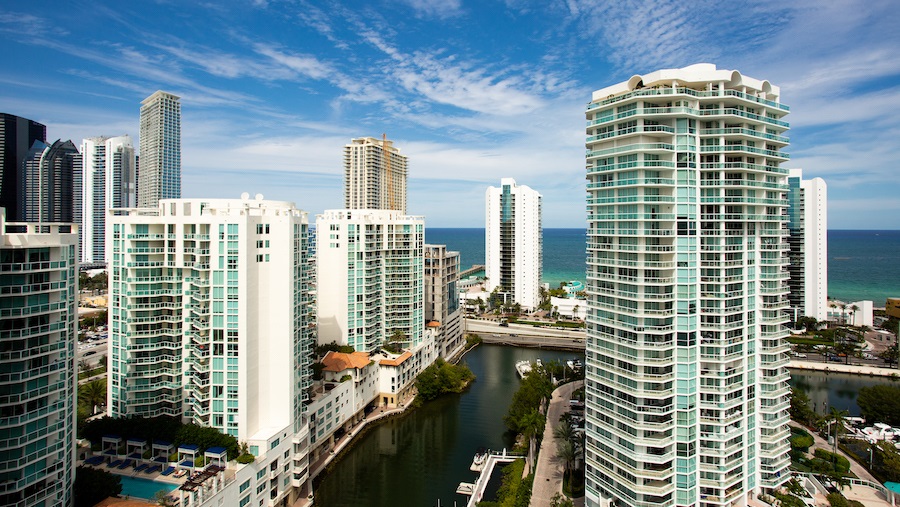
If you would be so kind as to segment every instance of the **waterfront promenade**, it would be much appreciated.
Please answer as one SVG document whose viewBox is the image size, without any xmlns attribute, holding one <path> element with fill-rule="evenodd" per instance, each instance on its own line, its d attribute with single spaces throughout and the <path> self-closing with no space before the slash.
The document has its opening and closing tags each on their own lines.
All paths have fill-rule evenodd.
<svg viewBox="0 0 900 507">
<path fill-rule="evenodd" d="M 553 393 L 547 412 L 546 423 L 536 466 L 530 503 L 530 507 L 545 507 L 551 504 L 551 500 L 556 493 L 562 493 L 564 464 L 557 458 L 557 442 L 553 430 L 559 423 L 560 416 L 571 409 L 569 401 L 573 392 L 583 386 L 584 381 L 575 381 L 558 387 Z M 583 497 L 577 500 L 576 505 L 583 505 Z"/>
</svg>

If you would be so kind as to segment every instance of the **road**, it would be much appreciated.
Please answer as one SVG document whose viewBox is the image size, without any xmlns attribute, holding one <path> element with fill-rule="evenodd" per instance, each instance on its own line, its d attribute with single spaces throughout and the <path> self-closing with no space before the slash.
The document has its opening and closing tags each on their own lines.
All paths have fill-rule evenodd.
<svg viewBox="0 0 900 507">
<path fill-rule="evenodd" d="M 495 321 L 472 319 L 465 319 L 465 332 L 478 334 L 487 343 L 504 343 L 530 347 L 543 347 L 581 350 L 585 350 L 585 333 L 583 329 L 579 330 L 560 329 L 547 327 L 536 327 L 529 325 L 511 324 L 507 327 L 499 325 L 499 322 Z"/>
<path fill-rule="evenodd" d="M 542 507 L 550 505 L 554 494 L 562 492 L 564 464 L 557 456 L 557 441 L 552 430 L 558 425 L 561 414 L 571 410 L 569 401 L 573 392 L 583 386 L 583 381 L 576 381 L 559 387 L 553 393 L 548 409 L 544 433 L 536 466 L 530 505 L 532 507 Z"/>
</svg>

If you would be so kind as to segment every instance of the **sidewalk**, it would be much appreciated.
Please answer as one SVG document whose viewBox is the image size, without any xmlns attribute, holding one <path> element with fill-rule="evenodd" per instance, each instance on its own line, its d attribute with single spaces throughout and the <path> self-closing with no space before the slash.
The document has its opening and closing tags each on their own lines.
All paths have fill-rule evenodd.
<svg viewBox="0 0 900 507">
<path fill-rule="evenodd" d="M 530 507 L 544 507 L 549 506 L 554 495 L 562 492 L 564 465 L 556 456 L 557 444 L 552 431 L 559 422 L 560 415 L 570 410 L 569 401 L 573 392 L 583 385 L 583 381 L 577 381 L 560 386 L 554 391 L 549 405 L 544 433 L 536 466 L 530 503 Z"/>
</svg>

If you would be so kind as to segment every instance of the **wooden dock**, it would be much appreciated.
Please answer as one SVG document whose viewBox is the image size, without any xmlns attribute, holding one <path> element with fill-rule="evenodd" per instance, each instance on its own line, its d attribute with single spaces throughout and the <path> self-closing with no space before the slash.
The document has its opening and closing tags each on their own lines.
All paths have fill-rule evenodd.
<svg viewBox="0 0 900 507">
<path fill-rule="evenodd" d="M 474 265 L 467 269 L 460 272 L 459 274 L 459 278 L 462 279 L 485 269 L 485 265 Z"/>
</svg>

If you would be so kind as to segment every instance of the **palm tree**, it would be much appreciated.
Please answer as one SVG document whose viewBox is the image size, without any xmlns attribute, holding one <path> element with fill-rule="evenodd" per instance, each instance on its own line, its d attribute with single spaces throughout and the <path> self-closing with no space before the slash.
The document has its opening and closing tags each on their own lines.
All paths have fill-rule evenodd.
<svg viewBox="0 0 900 507">
<path fill-rule="evenodd" d="M 834 425 L 833 459 L 836 460 L 839 431 L 843 431 L 844 419 L 850 413 L 846 410 L 840 410 L 834 407 L 831 407 L 830 412 L 827 416 L 829 423 Z"/>
<path fill-rule="evenodd" d="M 580 307 L 580 306 L 576 304 L 573 308 L 573 320 L 576 319 L 578 319 L 578 311 Z"/>
<path fill-rule="evenodd" d="M 856 313 L 859 309 L 860 308 L 856 305 L 854 304 L 850 306 L 850 310 L 852 311 L 853 317 L 853 321 L 855 324 L 856 319 L 855 318 Z"/>
<path fill-rule="evenodd" d="M 530 467 L 533 466 L 534 458 L 534 453 L 536 449 L 536 444 L 537 436 L 543 432 L 546 421 L 545 416 L 536 410 L 532 411 L 524 415 L 520 423 L 520 428 L 522 429 L 523 435 L 528 440 L 529 444 L 528 459 Z"/>
<path fill-rule="evenodd" d="M 554 439 L 570 441 L 574 435 L 574 429 L 570 423 L 567 419 L 562 419 L 560 424 L 554 427 L 553 433 Z"/>
<path fill-rule="evenodd" d="M 557 441 L 557 451 L 556 455 L 564 464 L 564 482 L 567 478 L 571 478 L 571 472 L 574 467 L 576 456 L 575 446 L 571 440 Z"/>
<path fill-rule="evenodd" d="M 78 396 L 79 402 L 90 408 L 90 414 L 93 415 L 96 413 L 96 407 L 105 403 L 107 396 L 106 392 L 107 388 L 106 379 L 98 379 L 86 383 L 80 386 Z"/>
<path fill-rule="evenodd" d="M 841 320 L 843 324 L 846 324 L 846 316 L 845 316 L 848 305 L 845 303 L 843 303 L 839 306 L 841 306 Z"/>
</svg>

